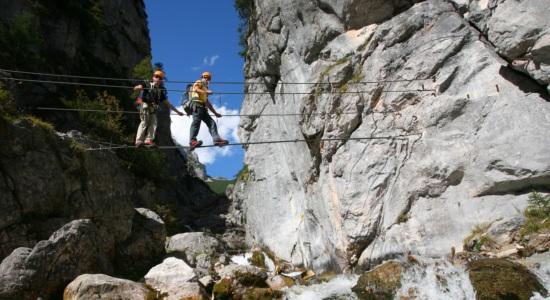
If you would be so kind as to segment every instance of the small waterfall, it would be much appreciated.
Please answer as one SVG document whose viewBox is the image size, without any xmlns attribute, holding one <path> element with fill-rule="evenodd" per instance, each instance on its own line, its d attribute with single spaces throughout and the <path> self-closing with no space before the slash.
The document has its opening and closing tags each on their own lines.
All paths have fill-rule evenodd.
<svg viewBox="0 0 550 300">
<path fill-rule="evenodd" d="M 456 266 L 446 260 L 442 259 L 419 258 L 418 264 L 412 264 L 404 273 L 401 280 L 401 287 L 395 298 L 399 300 L 401 296 L 413 299 L 428 299 L 433 300 L 442 299 L 475 299 L 475 293 L 467 273 L 463 267 Z"/>
<path fill-rule="evenodd" d="M 357 282 L 359 276 L 357 275 L 342 274 L 342 275 L 337 276 L 327 282 L 305 286 L 297 285 L 286 290 L 286 300 L 321 300 L 325 299 L 336 300 L 354 300 L 358 299 L 351 289 Z"/>
</svg>

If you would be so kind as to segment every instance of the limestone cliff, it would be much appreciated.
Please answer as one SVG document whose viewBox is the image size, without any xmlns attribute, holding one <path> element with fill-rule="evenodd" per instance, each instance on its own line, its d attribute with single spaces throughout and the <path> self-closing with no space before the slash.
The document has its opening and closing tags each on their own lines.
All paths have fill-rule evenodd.
<svg viewBox="0 0 550 300">
<path fill-rule="evenodd" d="M 293 113 L 299 116 L 243 118 L 239 127 L 242 142 L 285 139 L 307 139 L 308 143 L 253 145 L 246 148 L 247 177 L 236 184 L 233 192 L 234 206 L 243 208 L 235 213 L 235 221 L 245 223 L 248 241 L 268 248 L 281 258 L 319 270 L 344 270 L 355 266 L 366 267 L 382 259 L 409 252 L 432 256 L 448 254 L 452 247 L 461 250 L 463 240 L 476 225 L 511 219 L 521 213 L 526 205 L 527 194 L 534 189 L 543 190 L 550 188 L 550 130 L 548 92 L 550 31 L 547 1 L 488 0 L 484 1 L 384 1 L 366 0 L 272 1 L 254 0 L 250 19 L 245 72 L 248 92 L 267 92 L 246 96 L 242 110 L 244 114 Z M 326 138 L 358 138 L 379 136 L 396 138 L 367 140 L 321 141 Z"/>
</svg>

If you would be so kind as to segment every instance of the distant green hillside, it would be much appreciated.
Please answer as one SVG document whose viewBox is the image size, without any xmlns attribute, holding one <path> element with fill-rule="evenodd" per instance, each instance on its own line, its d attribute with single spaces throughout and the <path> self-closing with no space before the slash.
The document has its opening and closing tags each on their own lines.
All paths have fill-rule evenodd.
<svg viewBox="0 0 550 300">
<path fill-rule="evenodd" d="M 230 184 L 234 184 L 236 180 L 234 179 L 214 179 L 214 180 L 206 182 L 212 191 L 219 195 L 225 195 L 225 191 L 228 185 Z"/>
</svg>

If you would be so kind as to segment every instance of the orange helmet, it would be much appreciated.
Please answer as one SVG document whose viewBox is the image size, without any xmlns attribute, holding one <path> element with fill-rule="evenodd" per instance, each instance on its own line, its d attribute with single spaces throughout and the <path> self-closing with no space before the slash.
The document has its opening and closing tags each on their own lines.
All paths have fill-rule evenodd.
<svg viewBox="0 0 550 300">
<path fill-rule="evenodd" d="M 206 71 L 202 73 L 202 77 L 205 78 L 207 78 L 209 81 L 212 77 L 212 76 L 210 72 Z"/>
<path fill-rule="evenodd" d="M 157 76 L 161 79 L 164 79 L 165 75 L 165 73 L 161 70 L 156 70 L 153 75 L 153 76 Z"/>
</svg>

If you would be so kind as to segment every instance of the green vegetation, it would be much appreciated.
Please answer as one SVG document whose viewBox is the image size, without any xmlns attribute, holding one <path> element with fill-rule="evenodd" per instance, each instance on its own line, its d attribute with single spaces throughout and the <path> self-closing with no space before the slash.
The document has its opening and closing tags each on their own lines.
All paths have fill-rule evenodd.
<svg viewBox="0 0 550 300">
<path fill-rule="evenodd" d="M 332 70 L 338 66 L 343 65 L 341 64 L 346 64 L 350 62 L 350 58 L 347 56 L 346 56 L 339 59 L 333 64 L 329 66 L 322 71 L 320 75 L 319 82 L 322 82 L 326 76 L 328 76 Z"/>
<path fill-rule="evenodd" d="M 0 50 L 0 61 L 6 62 L 12 66 L 29 66 L 44 63 L 40 53 L 43 42 L 43 38 L 38 29 L 39 25 L 36 16 L 28 12 L 23 12 L 14 18 L 9 25 L 0 24 Z"/>
<path fill-rule="evenodd" d="M 214 285 L 213 290 L 214 299 L 225 300 L 233 299 L 232 298 L 232 284 L 233 284 L 232 280 L 227 278 L 224 278 L 218 282 Z"/>
<path fill-rule="evenodd" d="M 21 118 L 21 119 L 25 119 L 31 121 L 34 125 L 42 128 L 48 131 L 53 131 L 54 129 L 54 125 L 48 122 L 44 121 L 36 116 L 29 115 Z"/>
<path fill-rule="evenodd" d="M 255 266 L 261 268 L 265 269 L 266 267 L 265 258 L 263 253 L 261 252 L 263 251 L 255 250 L 257 251 L 253 251 L 252 256 L 250 260 L 250 263 Z"/>
<path fill-rule="evenodd" d="M 138 79 L 145 78 L 151 78 L 153 71 L 152 60 L 151 56 L 147 56 L 135 66 L 132 72 L 132 76 L 135 78 L 140 78 Z"/>
<path fill-rule="evenodd" d="M 488 230 L 491 224 L 483 224 L 477 225 L 473 228 L 471 233 L 465 238 L 463 242 L 464 248 L 470 250 L 479 252 L 484 245 L 489 246 L 495 242 L 487 233 L 487 229 Z M 471 240 L 474 240 L 474 244 L 470 246 Z"/>
<path fill-rule="evenodd" d="M 77 141 L 74 139 L 69 139 L 69 146 L 72 151 L 79 154 L 79 155 L 83 155 L 85 152 L 85 146 L 81 143 Z"/>
<path fill-rule="evenodd" d="M 410 217 L 408 213 L 404 212 L 400 213 L 400 214 L 397 219 L 397 223 L 404 223 L 408 221 Z"/>
<path fill-rule="evenodd" d="M 208 181 L 207 184 L 210 188 L 212 191 L 221 196 L 224 196 L 228 185 L 233 184 L 235 183 L 235 179 L 225 179 L 221 180 L 216 180 Z"/>
<path fill-rule="evenodd" d="M 520 232 L 520 235 L 523 236 L 544 231 L 550 230 L 550 195 L 544 196 L 534 190 L 529 196 L 528 205 L 524 213 L 526 219 L 525 223 Z"/>
<path fill-rule="evenodd" d="M 161 151 L 153 149 L 122 149 L 117 152 L 118 156 L 121 160 L 122 166 L 133 173 L 138 178 L 151 180 L 158 184 L 164 183 L 170 179 L 167 168 L 166 155 Z"/>
<path fill-rule="evenodd" d="M 250 173 L 249 168 L 247 164 L 244 164 L 243 168 L 239 171 L 236 177 L 236 181 L 241 181 L 245 182 L 249 180 L 250 178 Z"/>
<path fill-rule="evenodd" d="M 13 121 L 15 110 L 15 103 L 13 98 L 11 94 L 8 90 L 4 89 L 2 85 L 0 83 L 0 122 L 8 122 Z"/>
<path fill-rule="evenodd" d="M 114 141 L 120 142 L 128 139 L 125 135 L 126 128 L 124 127 L 122 108 L 120 106 L 120 101 L 115 97 L 109 94 L 105 91 L 102 93 L 97 93 L 95 99 L 91 99 L 86 92 L 82 90 L 78 90 L 75 97 L 71 100 L 61 99 L 65 106 L 69 108 L 92 110 L 106 110 L 111 112 L 109 113 L 87 112 L 77 112 L 79 123 L 83 126 L 82 130 L 88 134 L 100 138 L 105 138 Z"/>
<path fill-rule="evenodd" d="M 239 43 L 241 47 L 241 51 L 238 53 L 244 58 L 246 58 L 248 54 L 248 48 L 247 39 L 253 29 L 251 26 L 253 22 L 252 18 L 254 10 L 254 0 L 235 0 L 235 7 L 241 20 L 241 23 L 238 29 L 239 37 Z"/>
</svg>

